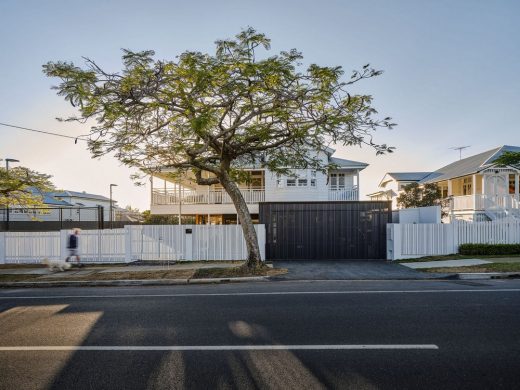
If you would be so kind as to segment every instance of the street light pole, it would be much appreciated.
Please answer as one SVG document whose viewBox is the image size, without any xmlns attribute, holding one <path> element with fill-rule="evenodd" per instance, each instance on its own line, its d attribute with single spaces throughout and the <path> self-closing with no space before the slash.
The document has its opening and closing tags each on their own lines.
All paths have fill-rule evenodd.
<svg viewBox="0 0 520 390">
<path fill-rule="evenodd" d="M 110 229 L 113 229 L 113 213 L 112 196 L 112 188 L 118 185 L 116 184 L 110 184 L 110 220 Z"/>
<path fill-rule="evenodd" d="M 8 177 L 9 169 L 9 162 L 19 162 L 19 160 L 14 159 L 10 158 L 6 158 L 5 160 L 6 170 L 7 177 Z M 9 231 L 9 204 L 7 199 L 6 210 L 6 231 Z M 8 198 L 8 192 L 6 195 L 6 198 Z"/>
</svg>

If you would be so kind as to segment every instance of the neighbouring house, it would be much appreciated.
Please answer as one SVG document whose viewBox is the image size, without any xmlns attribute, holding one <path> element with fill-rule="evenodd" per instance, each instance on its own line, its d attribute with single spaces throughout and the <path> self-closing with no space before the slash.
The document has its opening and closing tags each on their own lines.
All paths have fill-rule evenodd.
<svg viewBox="0 0 520 390">
<path fill-rule="evenodd" d="M 365 163 L 333 157 L 334 149 L 328 148 L 317 155 L 323 161 L 332 164 L 336 167 L 325 173 L 309 169 L 294 169 L 290 175 L 279 175 L 259 166 L 242 168 L 250 172 L 250 180 L 246 183 L 238 183 L 254 222 L 258 222 L 259 202 L 335 201 L 342 200 L 359 201 L 359 173 L 369 165 Z M 183 221 L 187 220 L 200 224 L 237 224 L 237 217 L 235 207 L 225 190 L 219 185 L 203 186 L 197 185 L 193 175 L 188 174 L 177 180 L 172 180 L 170 174 L 174 171 L 165 168 L 153 175 L 152 180 L 150 211 L 152 215 L 180 215 Z"/>
<path fill-rule="evenodd" d="M 398 209 L 397 200 L 398 195 L 402 192 L 404 187 L 412 183 L 418 183 L 432 172 L 389 172 L 384 175 L 378 186 L 379 190 L 378 191 L 367 195 L 371 200 L 392 200 L 392 209 L 394 210 Z"/>
<path fill-rule="evenodd" d="M 96 221 L 100 218 L 99 214 L 101 209 L 104 221 L 110 221 L 110 199 L 104 196 L 90 193 L 64 190 L 66 191 L 45 192 L 33 191 L 34 195 L 41 196 L 42 198 L 43 207 L 36 208 L 12 207 L 10 210 L 11 221 L 22 221 L 34 219 L 39 220 L 51 220 L 60 219 L 66 221 L 74 221 L 89 220 Z M 117 215 L 116 211 L 117 207 L 117 201 L 112 200 L 114 221 Z M 81 212 L 77 211 L 79 207 L 83 210 Z"/>
<path fill-rule="evenodd" d="M 520 152 L 520 147 L 504 145 L 485 152 L 459 160 L 430 173 L 421 178 L 422 173 L 406 173 L 402 176 L 396 175 L 400 180 L 393 177 L 391 173 L 387 173 L 380 184 L 381 191 L 368 195 L 371 197 L 386 196 L 394 202 L 400 190 L 404 185 L 414 181 L 420 184 L 436 184 L 439 188 L 443 198 L 450 198 L 450 213 L 444 220 L 484 221 L 504 219 L 520 219 L 520 186 L 519 181 L 520 167 L 514 166 L 499 167 L 493 162 L 505 152 Z"/>
</svg>

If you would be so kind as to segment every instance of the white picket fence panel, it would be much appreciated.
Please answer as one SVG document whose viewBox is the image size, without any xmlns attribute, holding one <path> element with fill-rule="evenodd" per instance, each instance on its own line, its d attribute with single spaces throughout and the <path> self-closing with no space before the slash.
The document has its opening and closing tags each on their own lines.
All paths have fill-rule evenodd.
<svg viewBox="0 0 520 390">
<path fill-rule="evenodd" d="M 483 244 L 513 244 L 520 243 L 520 222 L 513 221 L 509 222 L 483 222 L 467 223 L 461 222 L 446 224 L 387 224 L 387 259 L 394 260 L 426 256 L 443 255 L 457 253 L 460 245 L 468 243 Z"/>
<path fill-rule="evenodd" d="M 0 233 L 0 263 L 4 262 L 11 263 L 39 263 L 46 258 L 53 260 L 61 259 L 60 232 L 8 232 L 6 233 Z"/>
<path fill-rule="evenodd" d="M 141 260 L 185 260 L 189 261 L 210 260 L 242 260 L 247 258 L 247 250 L 241 227 L 237 225 L 129 225 L 122 229 L 82 230 L 79 236 L 78 252 L 83 263 L 117 263 Z M 0 232 L 0 263 L 39 263 L 45 258 L 54 260 L 63 259 L 68 255 L 67 245 L 68 237 L 72 231 L 64 230 L 58 232 Z M 255 225 L 262 258 L 265 259 L 265 225 Z"/>
</svg>

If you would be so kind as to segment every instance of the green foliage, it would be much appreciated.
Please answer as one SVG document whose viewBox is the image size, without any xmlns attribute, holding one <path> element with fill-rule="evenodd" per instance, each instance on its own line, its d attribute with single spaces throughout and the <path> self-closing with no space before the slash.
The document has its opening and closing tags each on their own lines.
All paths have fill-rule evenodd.
<svg viewBox="0 0 520 390">
<path fill-rule="evenodd" d="M 27 207 L 43 206 L 41 193 L 55 189 L 50 181 L 51 176 L 44 174 L 22 167 L 9 168 L 8 172 L 5 168 L 0 168 L 0 207 L 12 206 Z"/>
<path fill-rule="evenodd" d="M 463 244 L 459 246 L 459 253 L 462 255 L 520 255 L 520 244 Z"/>
<path fill-rule="evenodd" d="M 496 165 L 501 167 L 506 166 L 515 166 L 519 165 L 520 167 L 520 152 L 514 152 L 506 151 L 496 159 L 495 158 L 494 162 Z"/>
<path fill-rule="evenodd" d="M 282 171 L 289 167 L 311 167 L 322 170 L 328 168 L 309 150 L 321 150 L 332 142 L 344 145 L 370 145 L 378 154 L 392 151 L 392 147 L 374 143 L 372 132 L 381 127 L 392 128 L 391 118 L 377 119 L 371 96 L 348 91 L 354 83 L 383 73 L 366 65 L 359 71 L 354 71 L 347 81 L 342 80 L 345 71 L 340 67 L 324 67 L 312 63 L 306 70 L 301 67 L 302 54 L 294 49 L 266 57 L 261 50 L 270 50 L 270 39 L 250 28 L 241 32 L 233 39 L 216 41 L 215 55 L 187 50 L 172 61 L 155 60 L 153 50 L 138 52 L 123 50 L 123 70 L 118 73 L 106 72 L 90 59 L 86 59 L 86 68 L 80 68 L 69 62 L 50 62 L 42 67 L 46 75 L 61 79 L 55 90 L 80 111 L 79 115 L 68 120 L 96 119 L 97 125 L 92 127 L 89 148 L 95 157 L 113 152 L 123 163 L 149 172 L 162 165 L 184 170 L 209 171 L 218 177 L 224 171 L 238 176 L 237 169 L 244 165 L 261 164 L 274 171 Z"/>
<path fill-rule="evenodd" d="M 142 214 L 144 219 L 143 223 L 149 225 L 178 225 L 178 215 L 151 215 L 150 210 L 146 210 L 142 212 Z M 182 224 L 195 224 L 195 217 L 191 216 L 182 216 Z"/>
<path fill-rule="evenodd" d="M 422 186 L 417 183 L 412 183 L 403 187 L 403 191 L 397 198 L 397 205 L 402 208 L 410 208 L 434 206 L 441 206 L 441 212 L 443 217 L 447 215 L 449 206 L 448 200 L 442 199 L 442 195 L 440 190 L 436 184 L 426 184 Z"/>
</svg>

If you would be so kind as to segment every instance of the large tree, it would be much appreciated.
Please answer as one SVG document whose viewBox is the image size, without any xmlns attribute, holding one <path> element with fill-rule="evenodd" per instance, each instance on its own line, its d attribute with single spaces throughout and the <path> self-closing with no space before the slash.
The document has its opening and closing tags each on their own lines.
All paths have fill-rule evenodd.
<svg viewBox="0 0 520 390">
<path fill-rule="evenodd" d="M 2 208 L 15 206 L 20 207 L 34 207 L 43 205 L 42 200 L 43 192 L 50 191 L 54 188 L 50 180 L 51 176 L 34 171 L 24 167 L 15 167 L 8 170 L 0 167 L 0 207 Z"/>
<path fill-rule="evenodd" d="M 149 173 L 158 167 L 174 168 L 180 172 L 192 171 L 199 185 L 221 184 L 234 203 L 243 231 L 248 251 L 248 267 L 260 267 L 260 253 L 256 235 L 247 206 L 236 183 L 246 179 L 241 167 L 260 164 L 274 172 L 287 173 L 289 168 L 311 168 L 324 171 L 329 167 L 317 158 L 316 153 L 332 143 L 347 145 L 369 145 L 379 154 L 391 151 L 391 147 L 373 142 L 373 131 L 381 127 L 392 128 L 390 118 L 377 118 L 377 112 L 372 106 L 372 96 L 349 91 L 354 84 L 383 73 L 366 65 L 359 71 L 354 71 L 346 81 L 343 68 L 311 65 L 304 69 L 300 63 L 303 57 L 297 50 L 284 51 L 269 57 L 262 54 L 262 49 L 270 49 L 270 39 L 250 28 L 241 32 L 233 39 L 217 41 L 215 54 L 186 51 L 172 61 L 155 60 L 153 51 L 136 52 L 124 50 L 122 72 L 109 72 L 87 57 L 83 69 L 68 62 L 50 62 L 43 66 L 45 75 L 61 79 L 56 88 L 58 93 L 78 109 L 79 115 L 68 120 L 85 121 L 92 118 L 98 123 L 91 127 L 89 149 L 95 157 L 112 153 L 125 164 Z"/>
</svg>

